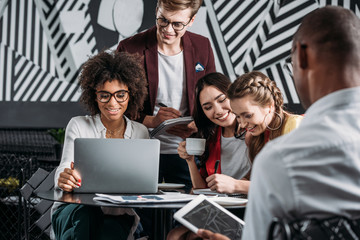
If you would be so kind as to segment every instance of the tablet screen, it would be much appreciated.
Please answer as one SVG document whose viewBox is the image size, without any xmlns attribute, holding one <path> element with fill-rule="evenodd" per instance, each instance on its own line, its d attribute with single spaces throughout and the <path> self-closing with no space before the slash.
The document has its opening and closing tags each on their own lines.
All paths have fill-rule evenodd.
<svg viewBox="0 0 360 240">
<path fill-rule="evenodd" d="M 205 199 L 195 207 L 183 216 L 183 218 L 198 228 L 201 228 L 209 230 L 215 233 L 220 233 L 232 239 L 240 239 L 242 233 L 243 225 L 238 221 L 223 211 L 215 206 Z"/>
</svg>

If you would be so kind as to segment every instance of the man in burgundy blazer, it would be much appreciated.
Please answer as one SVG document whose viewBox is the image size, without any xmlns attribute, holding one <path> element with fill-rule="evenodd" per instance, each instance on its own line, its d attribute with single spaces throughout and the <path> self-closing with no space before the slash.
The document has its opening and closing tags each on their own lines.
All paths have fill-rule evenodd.
<svg viewBox="0 0 360 240">
<path fill-rule="evenodd" d="M 194 104 L 194 91 L 197 80 L 207 74 L 216 71 L 215 66 L 214 57 L 210 43 L 208 39 L 200 35 L 186 31 L 182 38 L 185 65 L 187 93 L 189 114 L 192 116 Z M 117 47 L 117 51 L 125 51 L 131 53 L 137 53 L 144 56 L 143 62 L 147 77 L 148 83 L 149 97 L 144 106 L 144 110 L 141 114 L 139 121 L 143 122 L 145 115 L 153 115 L 158 85 L 158 55 L 156 33 L 156 27 L 154 26 L 148 30 L 121 41 Z M 202 64 L 197 66 L 200 67 L 202 65 L 204 69 L 200 69 L 196 70 L 197 64 Z"/>
<path fill-rule="evenodd" d="M 144 109 L 137 120 L 149 128 L 155 128 L 164 120 L 178 117 L 182 115 L 192 115 L 194 107 L 194 91 L 197 80 L 208 73 L 216 71 L 214 57 L 212 49 L 209 40 L 202 36 L 186 31 L 189 26 L 191 26 L 195 18 L 196 13 L 201 5 L 202 1 L 198 0 L 192 1 L 191 5 L 186 6 L 187 3 L 179 7 L 173 6 L 179 3 L 173 3 L 169 5 L 161 0 L 158 0 L 158 5 L 156 11 L 157 21 L 155 26 L 143 32 L 121 41 L 118 46 L 117 51 L 125 51 L 131 53 L 137 53 L 143 56 L 143 64 L 146 72 L 148 83 L 148 98 L 144 104 Z M 183 92 L 182 97 L 187 104 L 185 111 L 181 112 L 177 109 L 161 106 L 157 101 L 159 85 L 159 54 L 167 56 L 174 56 L 182 52 L 183 56 L 185 88 Z M 183 183 L 190 187 L 192 186 L 188 168 L 186 162 L 178 156 L 177 149 L 178 143 L 196 131 L 196 127 L 192 124 L 174 127 L 168 132 L 179 137 L 180 140 L 176 143 L 172 142 L 170 154 L 165 154 L 161 152 L 160 160 L 159 179 L 160 182 L 164 180 L 170 183 Z M 160 139 L 162 144 L 166 144 L 166 139 Z M 161 90 L 166 92 L 166 87 Z M 159 111 L 154 113 L 154 109 Z"/>
</svg>

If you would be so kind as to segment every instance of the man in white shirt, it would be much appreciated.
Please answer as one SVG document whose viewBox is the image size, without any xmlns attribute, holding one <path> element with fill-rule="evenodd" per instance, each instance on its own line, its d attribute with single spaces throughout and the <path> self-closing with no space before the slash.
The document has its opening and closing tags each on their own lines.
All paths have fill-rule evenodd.
<svg viewBox="0 0 360 240">
<path fill-rule="evenodd" d="M 257 240 L 266 239 L 271 221 L 276 217 L 288 221 L 306 218 L 327 218 L 335 215 L 355 219 L 360 217 L 360 65 L 360 19 L 352 12 L 341 7 L 328 6 L 316 10 L 306 16 L 294 37 L 291 57 L 293 65 L 294 81 L 303 106 L 307 109 L 305 117 L 299 127 L 292 132 L 268 143 L 254 160 L 248 203 L 245 216 L 245 226 L 242 239 L 252 239 Z M 211 234 L 205 238 L 216 239 L 227 239 L 223 237 L 211 238 Z M 200 235 L 204 237 L 208 232 L 200 231 Z"/>
<path fill-rule="evenodd" d="M 353 12 L 339 7 L 327 6 L 311 13 L 304 18 L 293 39 L 292 56 L 294 80 L 299 96 L 303 105 L 307 110 L 304 119 L 298 129 L 285 136 L 270 142 L 265 147 L 255 159 L 247 209 L 245 217 L 246 225 L 242 239 L 266 239 L 269 226 L 274 216 L 289 221 L 304 218 L 324 218 L 336 215 L 344 216 L 352 219 L 360 217 L 360 114 L 360 20 Z"/>
</svg>

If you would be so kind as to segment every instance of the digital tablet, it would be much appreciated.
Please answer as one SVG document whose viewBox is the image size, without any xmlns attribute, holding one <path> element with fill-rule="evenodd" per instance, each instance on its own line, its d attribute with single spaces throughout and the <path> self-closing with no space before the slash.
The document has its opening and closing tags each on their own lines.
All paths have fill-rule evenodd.
<svg viewBox="0 0 360 240">
<path fill-rule="evenodd" d="M 245 222 L 215 202 L 203 195 L 200 195 L 190 202 L 174 214 L 174 218 L 186 227 L 196 234 L 199 228 L 209 230 L 215 233 L 220 233 L 226 236 L 231 239 L 241 239 L 242 232 Z"/>
</svg>

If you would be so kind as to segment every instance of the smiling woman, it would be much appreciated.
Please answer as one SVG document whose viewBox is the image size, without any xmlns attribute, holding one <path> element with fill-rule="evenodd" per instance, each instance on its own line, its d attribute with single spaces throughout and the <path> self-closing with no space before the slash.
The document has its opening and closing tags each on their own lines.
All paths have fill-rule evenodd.
<svg viewBox="0 0 360 240">
<path fill-rule="evenodd" d="M 209 188 L 213 191 L 230 194 L 237 193 L 247 194 L 250 183 L 248 178 L 248 174 L 251 168 L 251 163 L 248 158 L 246 145 L 244 140 L 237 137 L 238 124 L 232 111 L 226 91 L 231 83 L 230 79 L 221 73 L 215 72 L 206 75 L 198 80 L 195 89 L 195 102 L 193 118 L 198 129 L 197 136 L 206 140 L 205 152 L 199 157 L 200 161 L 200 172 L 195 161 L 195 157 L 188 151 L 186 145 L 189 141 L 180 142 L 178 149 L 179 156 L 186 160 L 189 168 L 192 182 L 194 189 L 201 188 Z M 184 227 L 179 227 L 172 230 L 168 236 L 168 240 L 181 239 L 192 239 L 194 234 Z"/>
<path fill-rule="evenodd" d="M 250 162 L 246 154 L 247 151 L 245 142 L 235 136 L 238 126 L 230 105 L 226 92 L 231 82 L 225 75 L 215 72 L 206 75 L 197 82 L 195 90 L 195 103 L 193 116 L 198 130 L 197 136 L 206 139 L 206 145 L 204 154 L 199 156 L 201 169 L 200 167 L 200 173 L 195 166 L 194 156 L 189 155 L 186 151 L 184 142 L 180 143 L 178 150 L 180 157 L 185 158 L 189 166 L 192 178 L 193 188 L 211 188 L 212 190 L 224 193 L 247 193 L 248 189 L 248 179 L 243 179 L 250 170 L 251 166 Z M 218 160 L 221 164 L 215 170 Z"/>
<path fill-rule="evenodd" d="M 135 118 L 142 107 L 147 94 L 146 81 L 144 70 L 137 56 L 129 53 L 107 52 L 101 52 L 88 60 L 82 67 L 82 71 L 79 80 L 82 91 L 80 100 L 90 112 L 92 116 L 78 116 L 71 119 L 66 128 L 63 152 L 60 164 L 55 173 L 55 187 L 71 193 L 75 188 L 81 187 L 81 177 L 74 167 L 74 142 L 76 138 L 122 138 L 126 139 L 149 138 L 148 130 L 145 126 L 128 118 Z M 127 239 L 128 235 L 132 236 L 139 222 L 139 217 L 132 209 L 110 208 L 101 208 L 82 205 L 64 204 L 54 204 L 52 219 L 52 225 L 57 239 L 67 239 L 70 235 L 76 239 L 88 238 L 105 239 L 103 229 L 111 226 L 114 230 L 110 233 L 118 239 Z"/>
<path fill-rule="evenodd" d="M 303 117 L 298 115 L 291 114 L 283 109 L 283 98 L 279 88 L 276 85 L 275 81 L 270 80 L 265 74 L 257 71 L 246 73 L 237 78 L 230 86 L 228 92 L 228 96 L 230 100 L 230 104 L 233 111 L 240 126 L 247 129 L 248 140 L 247 143 L 249 151 L 249 156 L 252 161 L 268 141 L 285 134 L 296 128 L 300 123 Z"/>
</svg>

